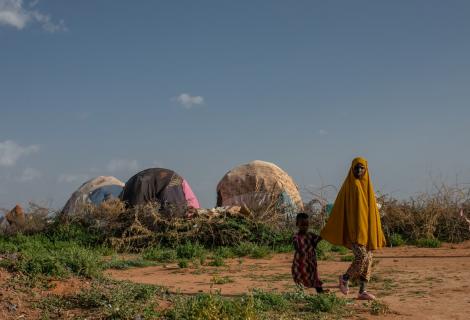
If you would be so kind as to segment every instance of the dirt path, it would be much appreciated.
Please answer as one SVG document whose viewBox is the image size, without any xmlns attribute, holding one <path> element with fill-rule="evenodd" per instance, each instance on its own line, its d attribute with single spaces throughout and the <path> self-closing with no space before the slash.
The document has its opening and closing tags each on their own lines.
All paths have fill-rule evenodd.
<svg viewBox="0 0 470 320">
<path fill-rule="evenodd" d="M 383 318 L 394 319 L 470 319 L 470 241 L 457 245 L 446 244 L 442 248 L 434 249 L 410 247 L 387 248 L 375 254 L 373 277 L 368 289 L 377 295 L 379 299 L 389 305 L 393 313 Z M 187 294 L 193 294 L 218 290 L 224 295 L 237 295 L 245 293 L 254 288 L 260 288 L 265 290 L 288 291 L 294 289 L 290 272 L 292 258 L 290 254 L 279 254 L 267 259 L 231 259 L 226 261 L 226 265 L 222 267 L 207 267 L 180 269 L 175 264 L 119 271 L 114 270 L 107 273 L 115 279 L 167 286 L 172 291 Z M 326 286 L 336 292 L 337 276 L 347 269 L 349 262 L 339 262 L 339 256 L 333 256 L 331 261 L 319 261 L 320 275 Z M 365 313 L 358 315 L 362 318 L 375 318 Z M 354 298 L 356 288 L 352 288 L 349 298 Z M 359 310 L 363 302 L 356 302 Z"/>
</svg>

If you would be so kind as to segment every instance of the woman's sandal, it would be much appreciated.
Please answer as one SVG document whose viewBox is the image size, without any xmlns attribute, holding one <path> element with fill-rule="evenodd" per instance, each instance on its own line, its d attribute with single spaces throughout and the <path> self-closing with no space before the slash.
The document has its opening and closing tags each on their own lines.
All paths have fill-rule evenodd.
<svg viewBox="0 0 470 320">
<path fill-rule="evenodd" d="M 349 291 L 349 289 L 347 281 L 346 282 L 340 274 L 339 279 L 339 288 L 341 292 L 345 295 L 347 295 Z"/>
<path fill-rule="evenodd" d="M 368 291 L 363 291 L 365 292 L 360 293 L 357 298 L 359 300 L 375 300 L 376 298 L 373 294 L 366 292 Z"/>
</svg>

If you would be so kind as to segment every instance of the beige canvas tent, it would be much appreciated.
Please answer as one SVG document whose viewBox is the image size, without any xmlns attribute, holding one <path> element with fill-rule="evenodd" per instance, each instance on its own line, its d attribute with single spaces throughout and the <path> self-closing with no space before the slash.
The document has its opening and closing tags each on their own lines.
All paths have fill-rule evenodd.
<svg viewBox="0 0 470 320">
<path fill-rule="evenodd" d="M 78 188 L 71 196 L 62 210 L 62 214 L 73 214 L 82 204 L 89 203 L 99 204 L 98 202 L 105 200 L 108 198 L 117 198 L 122 190 L 124 183 L 116 178 L 111 176 L 99 176 L 87 181 Z"/>
<path fill-rule="evenodd" d="M 288 214 L 292 214 L 303 209 L 303 203 L 297 186 L 289 175 L 275 164 L 258 160 L 238 166 L 227 172 L 218 184 L 217 189 L 217 206 L 240 206 L 254 212 L 268 208 Z"/>
</svg>

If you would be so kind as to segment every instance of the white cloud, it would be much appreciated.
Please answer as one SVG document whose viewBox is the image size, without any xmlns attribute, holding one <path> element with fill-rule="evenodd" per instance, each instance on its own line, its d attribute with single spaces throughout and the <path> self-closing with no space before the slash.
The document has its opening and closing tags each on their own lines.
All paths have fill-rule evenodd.
<svg viewBox="0 0 470 320">
<path fill-rule="evenodd" d="M 0 143 L 0 166 L 12 166 L 16 164 L 16 162 L 20 157 L 28 155 L 39 151 L 40 147 L 37 145 L 32 145 L 24 147 L 19 145 L 13 141 L 9 140 L 4 141 Z"/>
<path fill-rule="evenodd" d="M 42 177 L 42 173 L 36 169 L 28 167 L 29 168 L 24 169 L 23 173 L 22 174 L 19 179 L 20 182 L 28 182 Z"/>
<path fill-rule="evenodd" d="M 86 174 L 61 174 L 58 179 L 59 182 L 70 183 L 75 183 L 75 182 L 79 183 L 83 183 L 91 178 Z"/>
<path fill-rule="evenodd" d="M 127 171 L 137 170 L 139 166 L 137 160 L 117 159 L 112 159 L 105 168 L 110 172 Z"/>
<path fill-rule="evenodd" d="M 60 31 L 68 31 L 63 20 L 57 22 L 53 22 L 50 15 L 42 13 L 36 10 L 31 10 L 37 5 L 38 1 L 30 2 L 29 7 L 30 9 L 24 8 L 23 4 L 23 0 L 0 0 L 0 25 L 4 25 L 14 27 L 20 30 L 24 29 L 29 23 L 39 23 L 45 31 L 53 33 Z"/>
<path fill-rule="evenodd" d="M 199 105 L 204 104 L 204 97 L 200 96 L 190 96 L 192 95 L 186 93 L 182 93 L 174 99 L 181 105 L 185 108 L 187 109 L 191 109 L 194 105 Z"/>
<path fill-rule="evenodd" d="M 324 136 L 328 134 L 328 132 L 326 130 L 322 129 L 321 128 L 318 132 L 319 135 Z"/>
</svg>

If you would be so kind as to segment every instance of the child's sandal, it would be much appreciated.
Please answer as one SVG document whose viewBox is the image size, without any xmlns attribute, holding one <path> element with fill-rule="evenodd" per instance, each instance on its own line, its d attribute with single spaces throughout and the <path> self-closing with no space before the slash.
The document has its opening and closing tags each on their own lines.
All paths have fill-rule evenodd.
<svg viewBox="0 0 470 320">
<path fill-rule="evenodd" d="M 345 295 L 347 295 L 349 293 L 349 289 L 347 281 L 346 282 L 340 274 L 339 279 L 339 288 L 341 292 Z"/>
<path fill-rule="evenodd" d="M 365 292 L 360 293 L 357 298 L 359 300 L 375 300 L 376 298 L 373 294 L 366 292 L 368 291 L 363 291 Z"/>
</svg>

